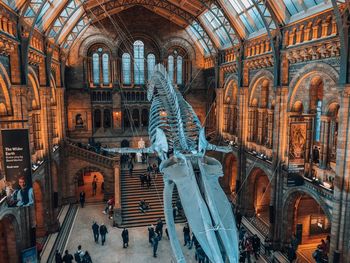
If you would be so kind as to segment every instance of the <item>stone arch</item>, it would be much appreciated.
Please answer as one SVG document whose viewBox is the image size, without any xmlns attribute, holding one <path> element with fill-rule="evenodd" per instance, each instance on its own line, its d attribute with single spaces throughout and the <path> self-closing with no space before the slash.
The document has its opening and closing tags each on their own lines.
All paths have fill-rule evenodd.
<svg viewBox="0 0 350 263">
<path fill-rule="evenodd" d="M 224 156 L 224 163 L 223 167 L 224 175 L 221 179 L 220 182 L 225 192 L 230 194 L 238 192 L 237 191 L 237 183 L 236 185 L 238 178 L 238 157 L 237 155 L 233 153 L 229 153 Z"/>
<path fill-rule="evenodd" d="M 36 232 L 36 236 L 38 237 L 42 237 L 46 235 L 45 221 L 45 217 L 44 210 L 45 212 L 44 205 L 44 198 L 42 189 L 41 182 L 37 181 L 34 181 L 33 183 L 34 203 L 35 212 Z"/>
<path fill-rule="evenodd" d="M 272 73 L 269 71 L 264 69 L 259 71 L 259 72 L 255 74 L 250 83 L 249 90 L 249 105 L 251 105 L 254 99 L 258 99 L 255 96 L 258 91 L 258 90 L 263 83 L 264 81 L 268 81 L 268 90 L 269 94 L 267 102 L 267 107 L 270 108 L 271 104 L 274 99 L 274 95 L 273 84 L 274 77 Z"/>
<path fill-rule="evenodd" d="M 2 64 L 0 62 L 0 105 L 3 105 L 1 110 L 1 107 L 0 110 L 0 116 L 10 115 L 12 112 L 12 108 L 11 97 L 9 91 L 11 84 L 11 82 L 6 70 Z"/>
<path fill-rule="evenodd" d="M 167 55 L 167 53 L 170 48 L 174 46 L 178 46 L 184 49 L 186 52 L 190 61 L 195 60 L 196 56 L 196 53 L 194 48 L 193 47 L 186 39 L 178 37 L 174 37 L 176 38 L 173 38 L 165 40 L 165 42 L 162 46 L 161 55 L 164 59 Z"/>
<path fill-rule="evenodd" d="M 269 211 L 270 199 L 272 191 L 271 186 L 271 181 L 272 179 L 269 172 L 264 168 L 256 165 L 250 172 L 244 183 L 244 190 L 245 208 L 247 216 L 254 216 L 259 214 L 259 213 L 263 214 L 264 218 L 268 221 L 269 215 Z"/>
<path fill-rule="evenodd" d="M 282 230 L 283 228 L 282 235 L 282 240 L 287 243 L 293 233 L 295 224 L 294 220 L 295 212 L 295 205 L 298 199 L 299 199 L 304 195 L 310 196 L 320 207 L 323 211 L 331 223 L 332 213 L 330 209 L 322 198 L 315 192 L 309 189 L 304 186 L 300 186 L 297 188 L 290 188 L 284 193 L 284 197 L 282 201 Z"/>
<path fill-rule="evenodd" d="M 105 45 L 110 50 L 112 55 L 115 56 L 116 56 L 116 52 L 115 54 L 116 48 L 116 44 L 110 39 L 106 36 L 101 34 L 95 34 L 91 35 L 82 41 L 79 47 L 79 56 L 82 57 L 87 57 L 89 51 L 94 45 L 99 44 Z"/>
<path fill-rule="evenodd" d="M 12 213 L 8 211 L 1 216 L 0 217 L 0 253 L 2 262 L 15 263 L 19 262 L 20 249 L 20 245 L 21 235 L 17 216 Z"/>
<path fill-rule="evenodd" d="M 27 101 L 29 109 L 39 109 L 40 107 L 40 102 L 39 89 L 40 85 L 35 71 L 30 67 L 28 69 L 28 82 L 32 83 L 30 84 L 32 85 L 28 85 L 29 89 L 29 94 L 33 95 L 27 97 L 32 100 L 28 101 Z"/>
<path fill-rule="evenodd" d="M 329 65 L 325 63 L 313 63 L 305 66 L 301 69 L 298 72 L 292 79 L 289 84 L 288 105 L 288 111 L 291 111 L 295 102 L 298 101 L 303 101 L 302 96 L 304 96 L 305 91 L 309 92 L 309 87 L 312 79 L 316 77 L 320 77 L 323 81 L 323 92 L 324 102 L 329 101 L 338 100 L 338 92 L 337 85 L 339 77 L 338 72 L 334 68 Z M 304 110 L 309 109 L 309 105 L 304 102 Z M 324 105 L 322 111 L 324 111 Z M 304 88 L 304 93 L 302 92 Z"/>
</svg>

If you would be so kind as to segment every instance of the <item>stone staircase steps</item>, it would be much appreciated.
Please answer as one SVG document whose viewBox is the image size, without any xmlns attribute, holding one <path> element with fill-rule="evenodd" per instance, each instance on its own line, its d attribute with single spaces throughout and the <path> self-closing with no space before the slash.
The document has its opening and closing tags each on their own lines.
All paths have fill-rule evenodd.
<svg viewBox="0 0 350 263">
<path fill-rule="evenodd" d="M 122 211 L 122 227 L 132 227 L 145 226 L 156 223 L 157 219 L 161 217 L 164 222 L 163 193 L 164 184 L 162 175 L 158 174 L 155 178 L 152 174 L 151 186 L 149 190 L 145 183 L 145 187 L 141 187 L 139 176 L 142 174 L 146 174 L 146 169 L 135 169 L 132 176 L 130 176 L 128 170 L 121 170 L 121 187 L 122 191 L 121 195 Z M 143 214 L 139 209 L 139 201 L 143 199 L 150 204 L 150 209 Z M 183 217 L 178 215 L 175 220 L 177 222 L 186 222 Z M 174 205 L 178 197 L 177 191 L 175 191 L 173 197 Z"/>
</svg>

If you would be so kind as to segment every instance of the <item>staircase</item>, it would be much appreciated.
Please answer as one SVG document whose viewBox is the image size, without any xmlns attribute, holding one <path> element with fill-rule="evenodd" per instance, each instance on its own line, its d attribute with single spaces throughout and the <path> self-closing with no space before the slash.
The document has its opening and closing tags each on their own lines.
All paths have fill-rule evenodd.
<svg viewBox="0 0 350 263">
<path fill-rule="evenodd" d="M 121 171 L 121 186 L 122 192 L 121 196 L 122 208 L 122 227 L 131 227 L 146 226 L 151 224 L 155 224 L 158 218 L 162 218 L 164 222 L 163 189 L 164 184 L 162 175 L 158 174 L 156 179 L 153 175 L 150 189 L 147 188 L 145 183 L 145 187 L 141 188 L 139 176 L 146 173 L 146 169 L 138 169 L 133 171 L 133 176 L 129 177 L 129 173 L 126 169 Z M 143 213 L 139 210 L 139 201 L 143 199 L 150 204 L 150 209 Z M 175 222 L 184 222 L 186 221 L 184 217 L 177 215 Z M 178 194 L 175 188 L 173 195 L 173 203 L 174 205 L 178 197 Z"/>
</svg>

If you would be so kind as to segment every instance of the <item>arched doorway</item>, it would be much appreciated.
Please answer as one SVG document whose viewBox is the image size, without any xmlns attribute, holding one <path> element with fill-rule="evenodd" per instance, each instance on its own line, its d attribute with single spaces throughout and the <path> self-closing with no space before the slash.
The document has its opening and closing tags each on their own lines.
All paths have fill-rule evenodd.
<svg viewBox="0 0 350 263">
<path fill-rule="evenodd" d="M 0 221 L 0 248 L 1 262 L 15 263 L 19 262 L 19 255 L 17 247 L 16 238 L 16 234 L 18 234 L 15 227 L 16 223 L 15 219 L 11 214 L 10 216 L 6 216 L 2 219 Z"/>
<path fill-rule="evenodd" d="M 99 169 L 91 167 L 86 167 L 77 172 L 76 176 L 77 178 L 77 198 L 79 201 L 79 193 L 83 191 L 85 192 L 85 198 L 86 202 L 99 202 L 104 200 L 104 178 L 103 174 Z M 93 191 L 93 181 L 96 181 L 96 192 Z"/>
<path fill-rule="evenodd" d="M 36 236 L 37 238 L 44 237 L 46 234 L 45 224 L 44 215 L 44 203 L 42 191 L 40 184 L 36 180 L 33 184 L 33 190 L 35 202 L 34 200 L 35 213 L 36 231 Z"/>
<path fill-rule="evenodd" d="M 271 185 L 270 180 L 266 172 L 260 168 L 255 168 L 250 174 L 248 179 L 245 183 L 244 199 L 244 206 L 245 214 L 251 217 L 258 222 L 257 226 L 264 234 L 268 234 L 270 223 L 270 207 L 271 189 Z"/>
<path fill-rule="evenodd" d="M 292 238 L 296 238 L 298 240 L 299 244 L 297 253 L 299 257 L 313 262 L 312 254 L 320 243 L 322 239 L 326 241 L 328 236 L 330 236 L 331 226 L 331 220 L 329 212 L 324 203 L 316 197 L 304 191 L 298 191 L 293 193 L 288 197 L 283 209 L 284 217 L 284 228 L 283 226 L 285 243 L 289 243 Z"/>
<path fill-rule="evenodd" d="M 237 158 L 231 153 L 225 156 L 224 167 L 224 175 L 220 182 L 226 194 L 230 194 L 233 198 L 232 200 L 235 201 L 235 196 L 236 190 L 237 192 L 236 186 L 238 171 L 238 165 Z"/>
</svg>

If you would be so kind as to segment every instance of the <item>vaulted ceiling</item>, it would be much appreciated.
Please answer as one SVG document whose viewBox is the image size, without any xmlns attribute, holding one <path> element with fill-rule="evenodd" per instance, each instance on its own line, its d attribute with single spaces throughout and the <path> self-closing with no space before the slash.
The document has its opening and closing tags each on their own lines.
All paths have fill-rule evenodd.
<svg viewBox="0 0 350 263">
<path fill-rule="evenodd" d="M 102 19 L 110 19 L 113 24 L 112 16 L 134 6 L 142 6 L 184 28 L 203 48 L 204 54 L 212 54 L 215 50 L 233 46 L 245 39 L 266 33 L 266 20 L 272 29 L 279 27 L 322 11 L 331 7 L 331 0 L 2 0 L 6 5 L 18 13 L 20 19 L 30 27 L 35 28 L 45 34 L 49 40 L 68 50 L 74 42 L 88 27 L 92 26 Z"/>
</svg>

